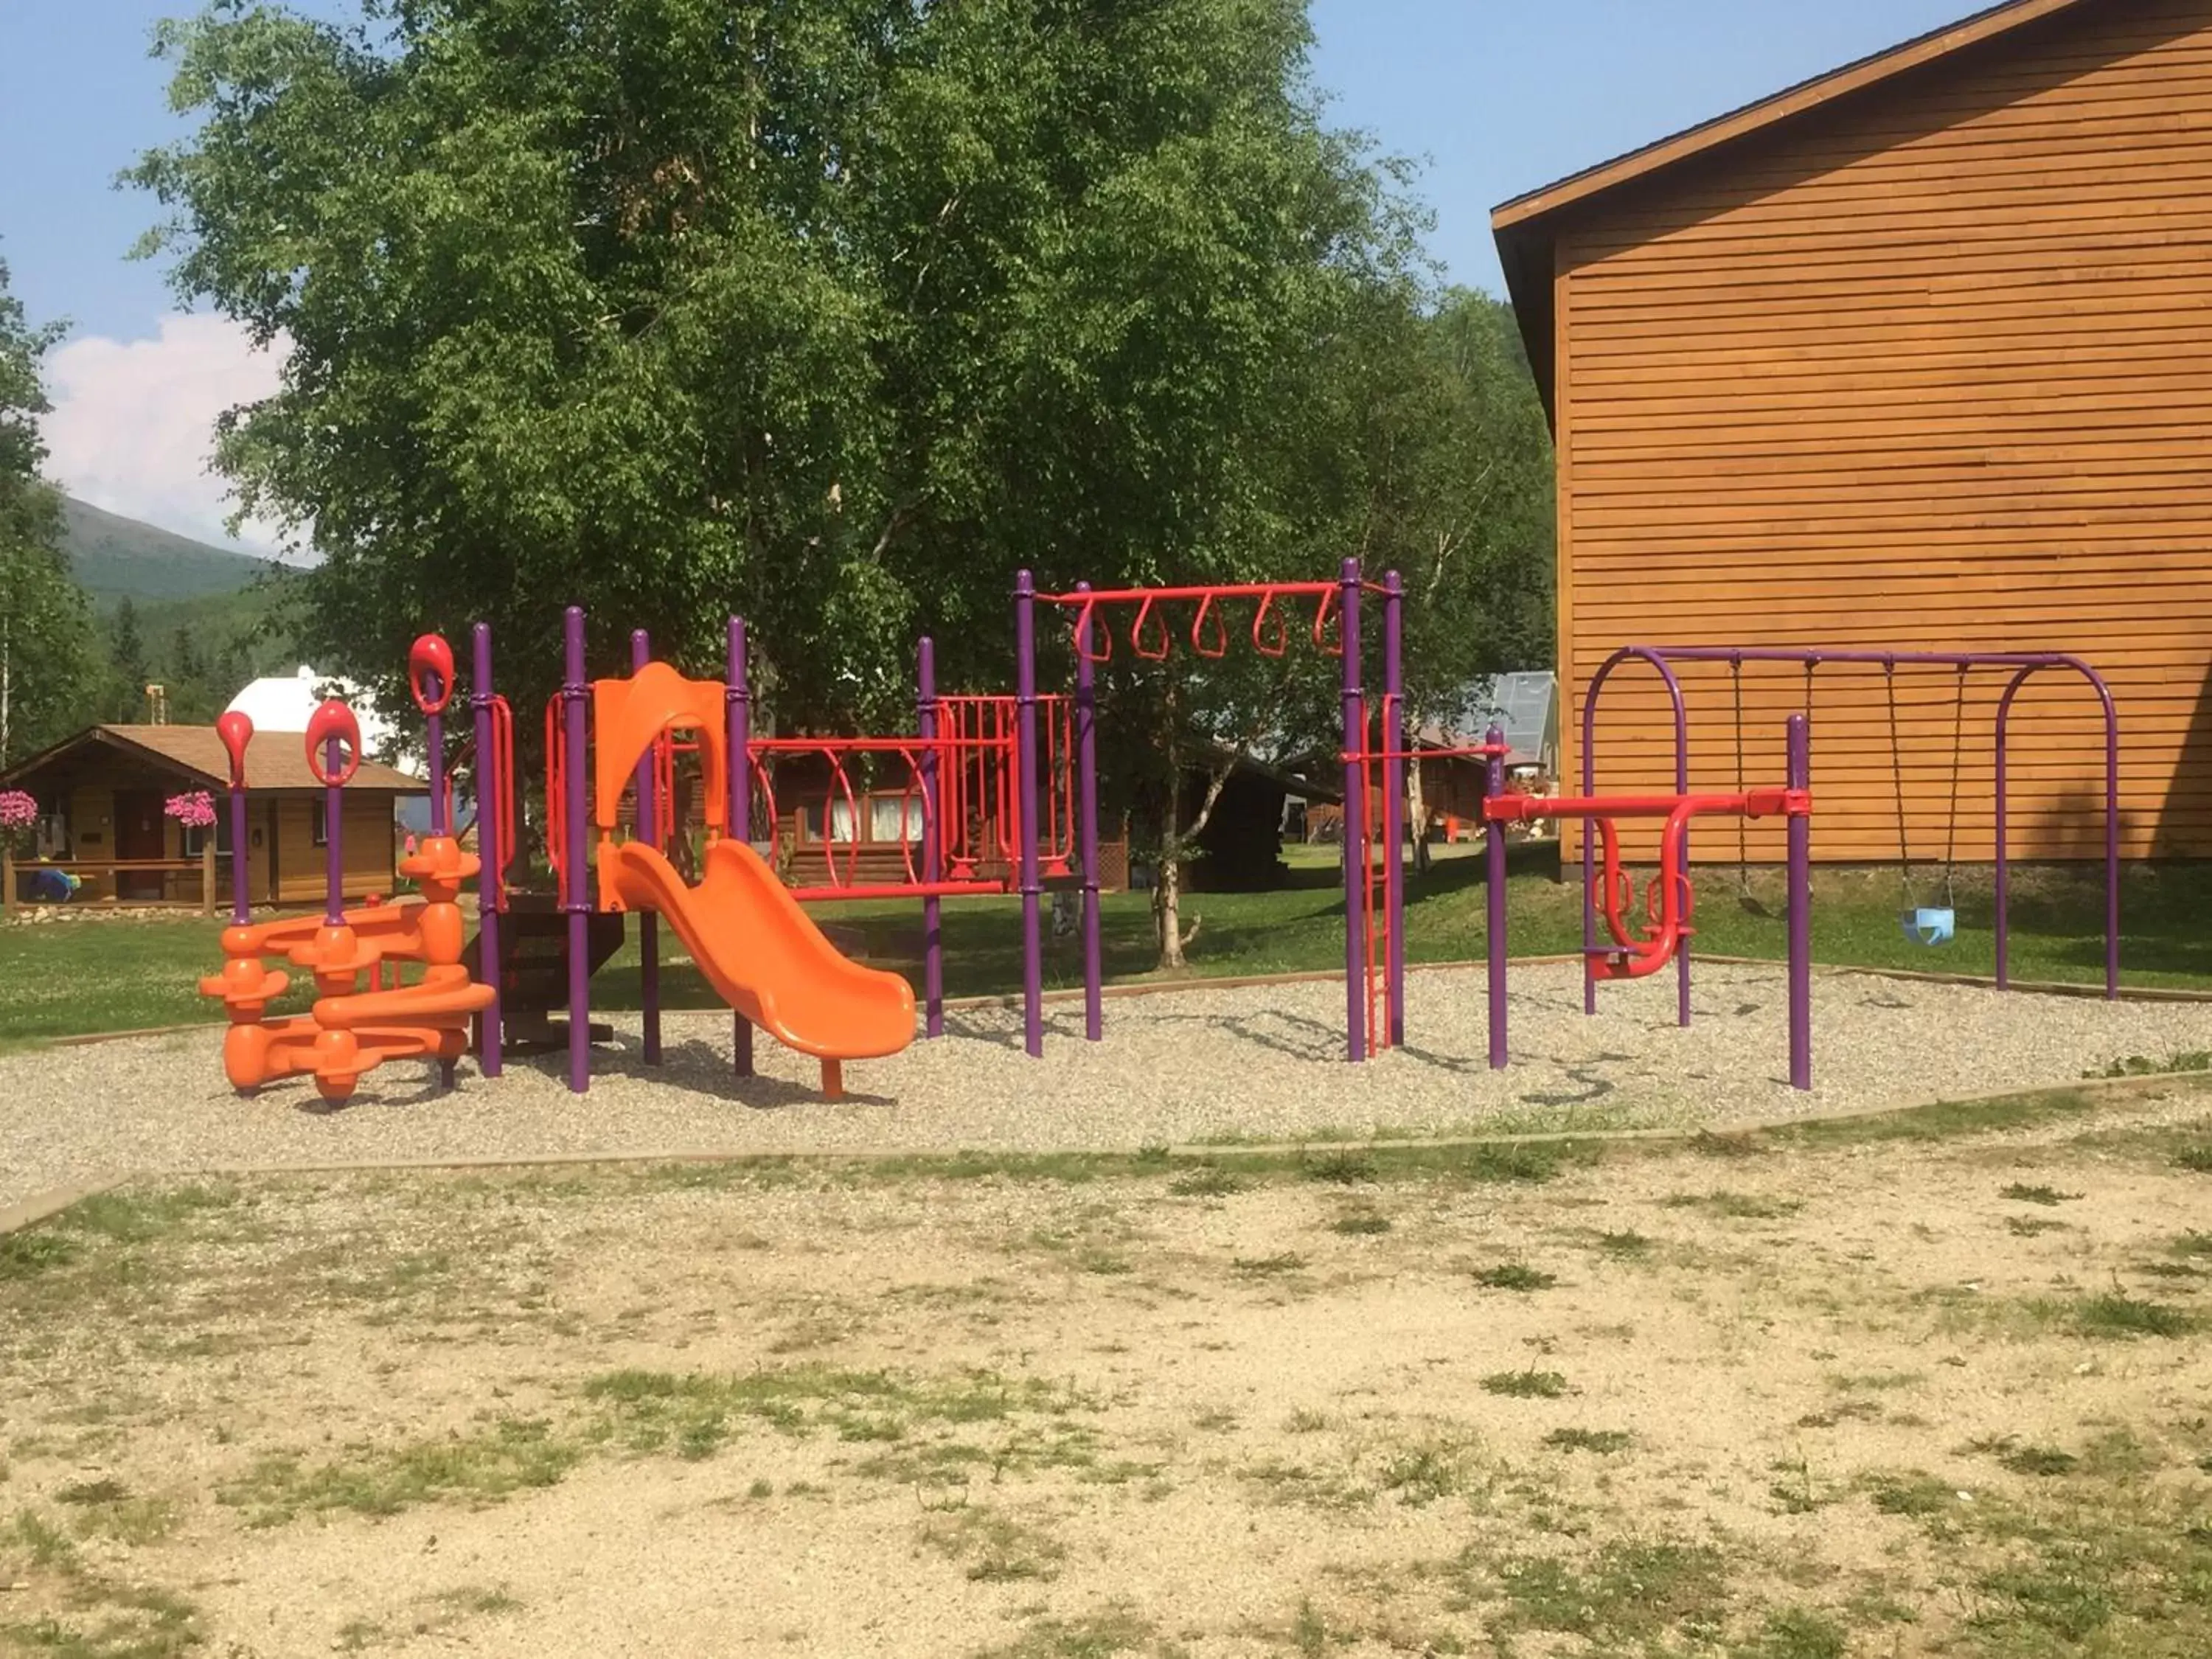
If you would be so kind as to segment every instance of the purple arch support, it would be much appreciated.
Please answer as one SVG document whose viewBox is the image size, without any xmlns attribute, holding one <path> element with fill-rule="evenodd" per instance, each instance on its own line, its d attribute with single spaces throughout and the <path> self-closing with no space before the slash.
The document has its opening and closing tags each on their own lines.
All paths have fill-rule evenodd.
<svg viewBox="0 0 2212 1659">
<path fill-rule="evenodd" d="M 1614 666 L 1631 657 L 1652 663 L 1668 678 L 1676 720 L 1678 787 L 1686 788 L 1686 725 L 1681 692 L 1668 665 L 1685 662 L 1769 662 L 1819 665 L 1839 663 L 1881 666 L 1914 665 L 1960 668 L 2009 667 L 2016 670 L 1999 703 L 1996 738 L 1995 920 L 1996 981 L 2000 988 L 2008 986 L 2008 861 L 2007 844 L 2007 751 L 2010 709 L 2020 690 L 2035 674 L 2056 667 L 2080 674 L 2097 695 L 2104 714 L 2106 743 L 2106 994 L 2117 999 L 2119 976 L 2119 729 L 2117 709 L 2109 685 L 2097 670 L 2076 654 L 2061 653 L 1885 651 L 1793 647 L 1735 647 L 1722 645 L 1636 645 L 1617 651 L 1595 672 L 1587 696 L 1583 717 L 1583 787 L 1594 792 L 1592 747 L 1599 694 Z M 1591 854 L 1586 837 L 1584 848 L 1586 933 L 1593 926 L 1589 889 Z M 1687 959 L 1683 963 L 1684 1023 L 1687 1023 Z"/>
</svg>

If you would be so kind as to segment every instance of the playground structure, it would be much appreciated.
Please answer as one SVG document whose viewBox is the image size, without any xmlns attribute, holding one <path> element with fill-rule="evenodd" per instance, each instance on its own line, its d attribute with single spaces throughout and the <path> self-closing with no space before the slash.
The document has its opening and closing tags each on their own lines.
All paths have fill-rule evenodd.
<svg viewBox="0 0 2212 1659">
<path fill-rule="evenodd" d="M 1263 657 L 1288 653 L 1294 619 L 1316 651 L 1341 665 L 1346 1055 L 1359 1061 L 1405 1043 L 1406 766 L 1455 756 L 1484 763 L 1488 1063 L 1508 1065 L 1505 829 L 1534 817 L 1584 821 L 1584 1011 L 1595 1012 L 1598 984 L 1677 969 L 1679 1022 L 1686 1026 L 1697 902 L 1688 849 L 1696 821 L 1734 818 L 1740 826 L 1772 817 L 1787 822 L 1790 1081 L 1810 1088 L 1811 688 L 1823 665 L 1936 665 L 1957 672 L 1952 823 L 1966 675 L 1987 665 L 2011 671 L 1996 718 L 1998 984 L 2006 984 L 2005 759 L 2010 710 L 2022 684 L 2052 666 L 2080 672 L 2100 695 L 2106 738 L 2107 994 L 2117 994 L 2118 718 L 2108 688 L 2087 664 L 2061 653 L 1882 653 L 1769 647 L 1626 646 L 1596 672 L 1583 710 L 1583 793 L 1535 799 L 1508 789 L 1503 733 L 1461 748 L 1413 747 L 1403 685 L 1402 587 L 1395 572 L 1370 582 L 1347 560 L 1334 580 L 1040 592 L 1027 571 L 1015 583 L 1016 692 L 1011 696 L 940 695 L 931 641 L 920 641 L 915 730 L 897 735 L 755 737 L 744 622 L 729 620 L 725 678 L 694 680 L 653 658 L 644 632 L 632 634 L 629 676 L 587 679 L 583 611 L 565 613 L 563 681 L 548 707 L 546 834 L 556 891 L 538 917 L 563 982 L 570 1089 L 590 1086 L 590 977 L 621 943 L 624 916 L 638 914 L 644 1063 L 661 1061 L 659 927 L 672 927 L 708 983 L 733 1008 L 733 1066 L 750 1076 L 757 1028 L 820 1062 L 825 1097 L 842 1094 L 844 1061 L 895 1054 L 915 1037 L 916 995 L 902 978 L 848 961 L 803 908 L 816 900 L 914 898 L 923 904 L 922 1028 L 943 1034 L 943 899 L 1014 891 L 1021 902 L 1025 1052 L 1043 1053 L 1042 895 L 1049 880 L 1079 891 L 1085 1040 L 1103 1038 L 1097 763 L 1097 665 L 1112 659 L 1119 625 L 1138 659 L 1164 660 L 1184 627 L 1194 654 L 1215 660 L 1232 648 L 1231 618 Z M 512 713 L 491 688 L 490 630 L 473 635 L 473 736 L 455 763 L 472 769 L 483 866 L 459 849 L 442 729 L 455 672 L 443 641 L 426 635 L 410 653 L 409 684 L 431 735 L 432 834 L 400 868 L 422 885 L 422 902 L 342 913 L 334 884 L 325 918 L 250 927 L 239 891 L 223 975 L 202 981 L 232 1012 L 226 1069 L 240 1088 L 311 1072 L 327 1098 L 344 1099 L 362 1073 L 390 1059 L 434 1057 L 449 1080 L 473 1016 L 484 1076 L 500 1075 L 508 1015 L 524 1012 L 511 946 L 531 921 L 509 884 L 517 820 Z M 1601 795 L 1595 788 L 1597 708 L 1613 670 L 1633 659 L 1655 665 L 1671 697 L 1676 742 L 1674 791 Z M 1680 661 L 1726 661 L 1738 678 L 1735 788 L 1692 790 Z M 1743 776 L 1741 665 L 1754 660 L 1802 665 L 1808 701 L 1787 720 L 1784 779 L 1754 785 Z M 821 871 L 779 872 L 778 766 L 805 757 L 823 766 Z M 856 824 L 885 771 L 897 788 L 898 879 L 861 879 Z M 310 763 L 336 802 L 360 746 L 350 713 L 331 704 L 309 733 Z M 700 775 L 707 846 L 696 882 L 669 856 L 679 835 L 678 768 L 687 758 Z M 1038 691 L 1037 606 L 1066 616 L 1074 688 L 1066 697 Z M 287 982 L 259 961 L 272 953 L 313 971 L 322 996 L 307 1018 L 269 1022 L 264 1012 Z M 1622 823 L 1658 825 L 1657 867 L 1640 892 L 1622 857 Z M 480 872 L 479 984 L 464 958 L 458 895 Z M 1364 681 L 1363 606 L 1380 602 L 1381 691 Z M 1908 908 L 1905 927 L 1923 940 L 1951 935 L 1949 911 Z M 243 722 L 231 726 L 234 824 L 243 812 Z M 383 988 L 380 963 L 422 962 L 418 983 Z M 756 848 L 756 806 L 768 829 L 768 856 Z"/>
<path fill-rule="evenodd" d="M 1672 664 L 1719 663 L 1729 665 L 1735 699 L 1738 787 L 1742 787 L 1742 669 L 1748 663 L 1786 664 L 1802 668 L 1804 678 L 1803 706 L 1794 719 L 1812 726 L 1816 675 L 1825 665 L 1878 667 L 1887 683 L 1891 757 L 1899 826 L 1900 871 L 1907 902 L 1900 921 L 1909 936 L 1930 945 L 1948 942 L 1955 929 L 1955 912 L 1948 902 L 1959 791 L 1958 763 L 1965 739 L 1965 699 L 1968 676 L 1978 669 L 1998 669 L 2009 673 L 1995 713 L 1994 917 L 1996 986 L 2009 988 L 2007 762 L 2011 712 L 2021 690 L 2037 675 L 2055 668 L 2081 676 L 2100 700 L 2104 739 L 2105 989 L 2107 999 L 2118 998 L 2119 968 L 2119 731 L 2117 708 L 2109 687 L 2097 670 L 2078 656 L 2057 653 L 1875 651 L 1844 648 L 1639 644 L 1622 647 L 1592 673 L 1582 720 L 1582 783 L 1585 797 L 1595 792 L 1597 722 L 1602 693 L 1617 669 L 1632 661 L 1655 668 L 1668 698 L 1673 726 L 1674 781 L 1679 793 L 1690 788 L 1688 705 Z M 1911 888 L 1905 817 L 1905 793 L 1899 761 L 1894 682 L 1900 667 L 1947 668 L 1955 672 L 1949 823 L 1944 863 L 1947 904 L 1922 908 Z M 1583 849 L 1585 949 L 1596 949 L 1596 922 L 1612 884 L 1599 884 L 1594 866 L 1595 854 L 1586 836 Z M 1686 939 L 1674 956 L 1678 981 L 1678 1021 L 1684 1027 L 1691 1024 L 1691 955 Z M 1794 941 L 1805 908 L 1794 876 L 1789 915 Z M 1597 976 L 1586 983 L 1585 1010 L 1595 1013 Z M 1604 850 L 1609 868 L 1615 854 L 1608 844 Z M 1686 844 L 1680 854 L 1686 868 Z"/>
<path fill-rule="evenodd" d="M 1161 661 L 1175 648 L 1166 608 L 1190 605 L 1189 647 L 1200 659 L 1218 659 L 1231 648 L 1227 613 L 1249 604 L 1250 642 L 1261 655 L 1280 658 L 1290 647 L 1287 610 L 1310 600 L 1312 647 L 1341 661 L 1347 1057 L 1356 1062 L 1405 1042 L 1405 766 L 1420 757 L 1476 758 L 1486 762 L 1487 1058 L 1492 1070 L 1508 1065 L 1505 826 L 1533 817 L 1588 819 L 1607 849 L 1601 901 L 1612 943 L 1585 939 L 1585 980 L 1591 1008 L 1599 979 L 1644 977 L 1684 957 L 1693 927 L 1694 902 L 1687 862 L 1689 823 L 1697 817 L 1787 817 L 1794 920 L 1789 934 L 1791 1083 L 1810 1088 L 1809 818 L 1812 808 L 1808 721 L 1795 716 L 1789 724 L 1790 778 L 1781 786 L 1692 795 L 1684 767 L 1674 794 L 1533 799 L 1508 793 L 1503 771 L 1509 748 L 1495 726 L 1480 745 L 1413 749 L 1407 722 L 1403 675 L 1402 582 L 1395 571 L 1373 583 L 1347 558 L 1335 580 L 1097 590 L 1082 582 L 1066 592 L 1039 592 L 1030 571 L 1018 574 L 1015 589 L 1021 799 L 1036 798 L 1036 605 L 1068 611 L 1075 666 L 1074 722 L 1086 1040 L 1103 1037 L 1102 956 L 1097 874 L 1096 665 L 1112 659 L 1115 608 L 1134 608 L 1127 638 L 1136 658 Z M 1024 1046 L 1030 1056 L 1042 1055 L 1042 957 L 1037 827 L 1033 810 L 1023 817 L 1019 885 L 1023 902 Z M 1662 822 L 1661 866 L 1646 891 L 1644 921 L 1631 920 L 1632 884 L 1620 862 L 1616 819 L 1656 818 Z M 1363 678 L 1362 599 L 1379 598 L 1382 605 L 1383 690 L 1371 702 Z"/>
<path fill-rule="evenodd" d="M 199 981 L 202 994 L 222 998 L 230 1020 L 224 1043 L 225 1073 L 234 1088 L 248 1091 L 289 1076 L 312 1075 L 325 1101 L 348 1100 L 363 1074 L 389 1061 L 417 1058 L 436 1060 L 442 1085 L 452 1086 L 456 1062 L 467 1048 L 471 1019 L 494 1002 L 495 988 L 474 983 L 461 959 L 465 927 L 457 897 L 480 865 L 454 838 L 442 769 L 442 716 L 454 684 L 451 653 L 441 640 L 426 635 L 410 653 L 410 679 L 416 701 L 428 718 L 433 770 L 431 832 L 398 868 L 421 888 L 420 900 L 346 910 L 343 904 L 343 789 L 362 758 L 359 722 L 343 701 L 327 700 L 313 716 L 304 739 L 308 766 L 325 788 L 327 899 L 323 916 L 251 926 L 246 860 L 233 858 L 232 925 L 223 933 L 224 969 Z M 246 754 L 253 730 L 246 715 L 228 713 L 216 723 L 229 760 L 229 806 L 234 848 L 246 846 Z M 270 955 L 311 972 L 319 995 L 309 1014 L 271 1020 L 267 1007 L 289 988 L 289 975 L 264 965 Z M 423 964 L 418 981 L 401 982 L 399 963 Z M 392 984 L 383 984 L 386 963 L 393 965 Z"/>
<path fill-rule="evenodd" d="M 1021 823 L 1052 877 L 1067 872 L 1072 846 L 1066 702 L 1044 703 L 1042 733 L 1051 787 L 1024 790 L 1016 782 L 1018 698 L 939 695 L 932 641 L 920 641 L 916 731 L 908 735 L 754 737 L 747 635 L 742 617 L 727 623 L 725 680 L 690 680 L 652 658 L 647 635 L 634 632 L 630 678 L 585 680 L 583 612 L 573 607 L 566 616 L 564 681 L 548 713 L 548 845 L 568 929 L 566 1036 L 572 1090 L 589 1087 L 591 930 L 604 917 L 639 910 L 644 1060 L 658 1064 L 662 1048 L 657 924 L 664 918 L 679 933 L 700 971 L 734 1009 L 733 1060 L 738 1075 L 751 1074 L 756 1027 L 822 1062 L 824 1095 L 842 1094 L 843 1060 L 895 1054 L 913 1039 L 915 998 L 903 978 L 848 962 L 801 907 L 823 900 L 918 898 L 923 905 L 923 1020 L 927 1036 L 943 1033 L 942 899 L 1006 892 Z M 901 880 L 859 880 L 856 837 L 841 861 L 835 834 L 823 836 L 822 880 L 787 885 L 755 848 L 755 805 L 762 807 L 771 856 L 776 852 L 777 763 L 802 757 L 825 765 L 822 822 L 856 823 L 861 798 L 852 775 L 856 765 L 901 769 Z M 707 845 L 703 879 L 690 886 L 666 856 L 678 834 L 674 772 L 679 756 L 696 757 L 702 776 Z M 486 813 L 512 820 L 512 776 L 484 792 Z M 477 625 L 476 672 L 489 684 L 489 631 Z M 481 1047 L 495 1067 L 501 1036 L 495 1018 L 486 1021 Z M 624 795 L 635 802 L 629 837 L 619 836 Z M 597 890 L 586 886 L 586 863 L 596 864 Z M 1021 711 L 1034 730 L 1040 712 L 1034 703 Z"/>
</svg>

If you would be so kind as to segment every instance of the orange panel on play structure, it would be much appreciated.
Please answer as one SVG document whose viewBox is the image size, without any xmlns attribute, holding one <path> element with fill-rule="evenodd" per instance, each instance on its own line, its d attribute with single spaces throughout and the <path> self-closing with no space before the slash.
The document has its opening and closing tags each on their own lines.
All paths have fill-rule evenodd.
<svg viewBox="0 0 2212 1659">
<path fill-rule="evenodd" d="M 614 829 L 622 796 L 632 781 L 637 766 L 664 732 L 690 730 L 697 733 L 705 783 L 703 803 L 708 827 L 719 830 L 726 820 L 726 688 L 721 681 L 689 680 L 665 662 L 652 662 L 629 678 L 600 679 L 592 684 L 594 724 L 594 822 L 600 830 Z"/>
</svg>

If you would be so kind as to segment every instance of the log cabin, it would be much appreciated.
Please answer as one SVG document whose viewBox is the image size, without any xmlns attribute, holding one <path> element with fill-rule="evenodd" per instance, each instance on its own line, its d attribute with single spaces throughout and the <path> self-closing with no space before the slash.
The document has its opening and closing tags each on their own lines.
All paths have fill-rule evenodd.
<svg viewBox="0 0 2212 1659">
<path fill-rule="evenodd" d="M 0 787 L 31 794 L 41 811 L 36 847 L 12 855 L 12 879 L 0 884 L 9 906 L 33 898 L 34 874 L 41 864 L 78 877 L 73 903 L 218 906 L 228 900 L 231 855 L 227 757 L 214 726 L 97 724 L 0 774 Z M 257 732 L 247 748 L 249 896 L 253 904 L 296 908 L 320 904 L 326 890 L 325 796 L 307 768 L 299 733 Z M 344 792 L 340 828 L 344 893 L 349 900 L 392 894 L 397 884 L 394 807 L 400 798 L 425 792 L 424 781 L 387 766 L 364 761 Z M 205 790 L 217 810 L 216 826 L 195 831 L 165 814 L 168 798 Z"/>
</svg>

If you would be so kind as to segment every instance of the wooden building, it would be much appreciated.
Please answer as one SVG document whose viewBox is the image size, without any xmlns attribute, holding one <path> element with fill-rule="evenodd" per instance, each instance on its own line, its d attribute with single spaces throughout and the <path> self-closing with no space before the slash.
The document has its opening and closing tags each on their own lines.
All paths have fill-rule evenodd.
<svg viewBox="0 0 2212 1659">
<path fill-rule="evenodd" d="M 95 725 L 0 775 L 0 788 L 28 792 L 42 811 L 38 848 L 17 855 L 5 891 L 9 903 L 30 897 L 39 865 L 62 869 L 80 879 L 71 902 L 221 905 L 228 896 L 230 848 L 227 756 L 213 726 Z M 249 842 L 246 852 L 250 895 L 256 904 L 301 908 L 321 903 L 326 891 L 325 793 L 309 772 L 299 733 L 260 732 L 248 746 Z M 421 779 L 366 761 L 344 791 L 341 831 L 344 889 L 349 900 L 393 892 L 397 881 L 393 805 L 399 797 L 424 792 Z M 215 828 L 189 830 L 164 812 L 169 797 L 206 790 L 217 811 Z"/>
<path fill-rule="evenodd" d="M 1627 642 L 2071 651 L 2105 672 L 2123 723 L 2124 849 L 2130 856 L 2212 854 L 2212 0 L 2015 0 L 1504 204 L 1492 217 L 1509 286 L 1558 441 L 1559 673 L 1568 690 L 1561 772 L 1578 781 L 1582 703 L 1593 669 Z M 1951 818 L 1954 723 L 1965 738 L 1956 830 L 1961 859 L 1991 854 L 1993 716 L 2003 676 L 1948 672 L 1822 669 L 1814 688 L 1816 857 L 1875 860 L 1897 856 L 1899 793 L 1915 860 L 1940 855 Z M 2013 850 L 2027 857 L 2074 857 L 2102 851 L 2101 726 L 2081 683 L 2049 674 L 2021 700 L 2011 765 Z M 1650 672 L 1627 669 L 1604 696 L 1599 738 L 1600 787 L 1668 782 L 1672 742 Z M 1735 684 L 1726 665 L 1685 671 L 1698 785 L 1733 781 Z M 1746 770 L 1779 782 L 1783 719 L 1805 700 L 1801 671 L 1745 668 Z M 1705 856 L 1735 857 L 1734 832 L 1698 838 Z M 1779 856 L 1780 828 L 1753 836 L 1754 856 Z M 1903 789 L 1891 770 L 1893 688 Z"/>
</svg>

